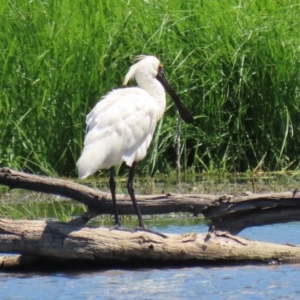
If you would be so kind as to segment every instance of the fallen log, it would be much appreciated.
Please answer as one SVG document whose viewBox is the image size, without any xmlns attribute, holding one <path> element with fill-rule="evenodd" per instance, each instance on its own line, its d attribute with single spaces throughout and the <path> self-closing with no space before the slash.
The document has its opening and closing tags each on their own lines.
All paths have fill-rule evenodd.
<svg viewBox="0 0 300 300">
<path fill-rule="evenodd" d="M 238 262 L 291 263 L 300 261 L 300 247 L 291 245 L 275 245 L 270 243 L 256 242 L 234 236 L 229 233 L 237 233 L 247 227 L 261 225 L 300 220 L 300 198 L 297 191 L 281 193 L 255 194 L 248 192 L 237 196 L 229 195 L 200 195 L 196 194 L 178 195 L 172 194 L 154 195 L 138 195 L 137 199 L 143 214 L 164 214 L 172 212 L 190 212 L 195 215 L 202 214 L 211 221 L 211 230 L 205 234 L 189 233 L 180 235 L 170 234 L 165 234 L 166 238 L 147 232 L 140 231 L 132 232 L 82 226 L 99 214 L 112 213 L 112 203 L 110 194 L 70 181 L 22 173 L 5 168 L 0 168 L 0 184 L 7 185 L 10 189 L 19 188 L 64 196 L 78 201 L 87 205 L 88 209 L 83 215 L 72 220 L 69 224 L 41 221 L 16 221 L 0 219 L 0 252 L 17 253 L 22 255 L 12 257 L 8 256 L 0 258 L 0 267 L 36 265 L 50 260 L 50 264 L 78 260 L 102 265 L 124 263 L 131 265 L 148 265 L 179 262 L 207 263 L 218 262 Z M 134 214 L 130 198 L 125 195 L 117 195 L 119 211 L 122 214 Z M 224 229 L 230 232 L 219 231 Z"/>
<path fill-rule="evenodd" d="M 178 194 L 144 195 L 137 195 L 136 197 L 142 214 L 146 215 L 157 214 L 165 214 L 175 212 L 189 212 L 195 216 L 201 214 L 208 220 L 210 220 L 210 226 L 214 226 L 218 230 L 228 231 L 233 234 L 236 234 L 248 227 L 265 225 L 295 221 L 300 221 L 300 194 L 297 189 L 289 192 L 277 193 L 254 194 L 249 192 L 237 195 Z M 87 212 L 83 215 L 71 221 L 72 225 L 83 225 L 93 218 L 100 214 L 113 214 L 113 208 L 110 193 L 105 192 L 80 184 L 67 180 L 58 179 L 19 172 L 6 168 L 0 168 L 0 184 L 8 186 L 11 189 L 18 188 L 40 192 L 59 195 L 73 199 L 85 204 L 88 208 Z M 134 214 L 134 209 L 130 197 L 126 195 L 117 195 L 118 210 L 121 215 Z"/>
<path fill-rule="evenodd" d="M 89 209 L 97 214 L 113 214 L 111 194 L 106 192 L 67 180 L 58 179 L 45 176 L 34 175 L 16 171 L 6 168 L 0 168 L 0 184 L 7 186 L 11 189 L 22 189 L 63 196 L 85 204 Z M 209 195 L 194 195 L 190 194 L 186 195 L 169 194 L 151 195 L 136 195 L 142 214 L 164 214 L 174 212 L 188 212 L 192 211 L 195 215 L 201 212 L 206 206 L 211 204 L 211 202 L 220 198 L 219 196 Z M 131 199 L 128 195 L 117 194 L 118 210 L 120 215 L 131 215 L 135 214 Z"/>
<path fill-rule="evenodd" d="M 163 238 L 155 234 L 141 231 L 133 232 L 114 230 L 104 228 L 80 227 L 62 223 L 41 221 L 20 221 L 0 219 L 0 252 L 21 253 L 26 256 L 59 261 L 74 261 L 78 259 L 107 266 L 111 263 L 115 264 L 119 262 L 138 266 L 179 262 L 193 262 L 193 264 L 232 262 L 247 263 L 300 263 L 300 247 L 289 245 L 276 245 L 269 243 L 252 241 L 231 235 L 226 232 L 216 231 L 200 234 L 194 232 L 183 234 L 167 234 L 168 238 Z M 16 257 L 16 266 L 21 257 Z M 11 260 L 9 267 L 13 265 Z M 1 267 L 5 267 L 4 262 Z"/>
</svg>

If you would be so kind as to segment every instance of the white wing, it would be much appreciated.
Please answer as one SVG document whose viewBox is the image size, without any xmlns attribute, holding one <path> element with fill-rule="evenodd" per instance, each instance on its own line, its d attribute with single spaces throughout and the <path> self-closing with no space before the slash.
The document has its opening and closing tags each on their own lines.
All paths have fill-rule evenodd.
<svg viewBox="0 0 300 300">
<path fill-rule="evenodd" d="M 87 132 L 85 138 L 83 151 L 77 163 L 79 174 L 79 178 L 84 178 L 94 173 L 99 169 L 106 169 L 119 164 L 125 161 L 127 165 L 131 166 L 134 161 L 142 160 L 146 154 L 152 138 L 157 120 L 159 108 L 151 96 L 145 90 L 138 88 L 125 88 L 112 91 L 101 100 L 87 116 Z"/>
</svg>

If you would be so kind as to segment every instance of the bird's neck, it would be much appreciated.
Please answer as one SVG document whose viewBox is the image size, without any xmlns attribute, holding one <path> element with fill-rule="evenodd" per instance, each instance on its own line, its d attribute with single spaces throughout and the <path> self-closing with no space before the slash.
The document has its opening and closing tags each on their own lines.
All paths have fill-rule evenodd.
<svg viewBox="0 0 300 300">
<path fill-rule="evenodd" d="M 161 118 L 165 110 L 166 106 L 166 94 L 164 89 L 160 82 L 151 76 L 144 74 L 138 73 L 140 74 L 136 74 L 135 78 L 138 85 L 141 88 L 148 92 L 154 99 L 157 103 L 159 107 L 159 119 Z"/>
</svg>

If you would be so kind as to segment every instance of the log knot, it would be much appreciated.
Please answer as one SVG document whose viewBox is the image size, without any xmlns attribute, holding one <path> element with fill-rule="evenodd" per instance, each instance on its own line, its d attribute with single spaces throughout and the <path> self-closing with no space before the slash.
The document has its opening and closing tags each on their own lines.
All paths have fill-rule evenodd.
<svg viewBox="0 0 300 300">
<path fill-rule="evenodd" d="M 215 201 L 221 203 L 223 202 L 228 203 L 229 203 L 232 198 L 233 197 L 226 195 L 224 195 L 222 196 Z"/>
<path fill-rule="evenodd" d="M 176 240 L 179 240 L 181 243 L 185 243 L 192 242 L 196 241 L 197 237 L 197 233 L 195 232 L 191 232 L 193 233 L 186 233 L 182 234 L 178 237 L 176 237 Z"/>
<path fill-rule="evenodd" d="M 7 174 L 11 174 L 11 170 L 9 168 L 5 167 L 4 168 L 0 168 L 0 172 L 3 173 Z"/>
</svg>

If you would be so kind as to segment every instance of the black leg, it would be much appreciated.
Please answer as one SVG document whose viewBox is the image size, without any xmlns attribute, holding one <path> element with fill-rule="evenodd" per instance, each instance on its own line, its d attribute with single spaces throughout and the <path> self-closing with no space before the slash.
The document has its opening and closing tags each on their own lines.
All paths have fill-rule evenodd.
<svg viewBox="0 0 300 300">
<path fill-rule="evenodd" d="M 135 168 L 135 162 L 131 167 L 129 172 L 129 176 L 127 186 L 128 192 L 130 196 L 133 203 L 134 208 L 138 217 L 139 223 L 139 228 L 133 230 L 133 232 L 139 230 L 141 230 L 147 232 L 152 233 L 164 238 L 167 238 L 167 236 L 158 232 L 155 232 L 147 228 L 144 223 L 143 219 L 135 197 L 133 185 L 133 180 Z M 119 221 L 117 208 L 116 201 L 115 188 L 116 186 L 114 178 L 114 168 L 113 166 L 110 170 L 110 176 L 109 183 L 112 197 L 115 216 L 115 225 L 116 225 L 113 229 L 128 231 L 129 230 L 123 229 L 122 229 Z"/>
<path fill-rule="evenodd" d="M 119 220 L 117 207 L 116 200 L 116 196 L 115 192 L 116 184 L 114 178 L 114 167 L 111 167 L 110 170 L 110 175 L 109 184 L 112 197 L 114 213 L 115 215 L 115 225 L 117 226 L 121 226 Z"/>
<path fill-rule="evenodd" d="M 139 227 L 143 229 L 145 229 L 147 228 L 144 223 L 140 210 L 135 197 L 133 185 L 133 180 L 135 169 L 135 161 L 130 168 L 128 180 L 127 186 L 128 192 L 130 196 L 133 203 L 134 208 L 138 217 L 139 223 Z"/>
</svg>

